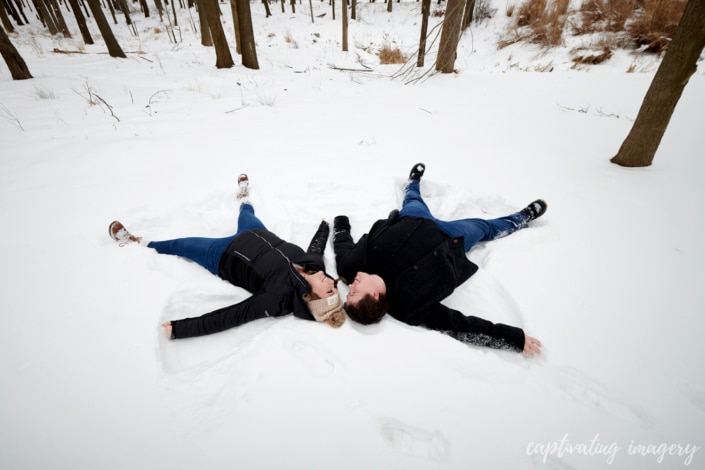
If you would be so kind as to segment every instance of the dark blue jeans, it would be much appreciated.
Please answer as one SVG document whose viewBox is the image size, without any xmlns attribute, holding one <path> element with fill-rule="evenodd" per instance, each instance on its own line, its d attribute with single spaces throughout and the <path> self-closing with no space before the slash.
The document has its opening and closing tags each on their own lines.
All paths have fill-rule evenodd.
<svg viewBox="0 0 705 470">
<path fill-rule="evenodd" d="M 400 212 L 400 217 L 408 216 L 429 219 L 435 222 L 439 228 L 452 237 L 464 236 L 464 245 L 465 251 L 469 251 L 477 242 L 493 240 L 510 234 L 527 225 L 527 218 L 519 212 L 500 218 L 487 220 L 478 218 L 471 218 L 452 221 L 443 221 L 434 217 L 420 195 L 420 186 L 418 181 L 411 181 L 406 187 L 404 200 Z"/>
<path fill-rule="evenodd" d="M 263 223 L 256 217 L 253 206 L 248 203 L 243 203 L 240 207 L 237 232 L 232 236 L 220 238 L 189 237 L 163 241 L 152 241 L 147 246 L 154 249 L 159 253 L 181 256 L 197 263 L 217 276 L 220 259 L 225 250 L 235 237 L 245 231 L 255 229 L 266 229 Z"/>
</svg>

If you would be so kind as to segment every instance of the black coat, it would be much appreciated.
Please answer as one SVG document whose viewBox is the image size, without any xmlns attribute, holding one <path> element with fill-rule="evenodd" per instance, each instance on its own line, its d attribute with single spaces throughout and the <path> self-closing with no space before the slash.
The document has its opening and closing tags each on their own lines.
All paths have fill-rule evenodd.
<svg viewBox="0 0 705 470">
<path fill-rule="evenodd" d="M 466 258 L 462 237 L 452 238 L 440 229 L 433 221 L 420 218 L 398 217 L 398 211 L 393 211 L 388 219 L 378 220 L 367 233 L 356 243 L 352 239 L 349 222 L 346 216 L 336 217 L 334 228 L 334 247 L 338 274 L 345 279 L 351 281 L 359 271 L 380 275 L 385 282 L 390 315 L 406 324 L 422 326 L 440 331 L 464 342 L 502 349 L 524 350 L 524 334 L 522 329 L 462 314 L 441 304 L 454 290 L 476 272 L 478 267 Z"/>
<path fill-rule="evenodd" d="M 300 318 L 314 320 L 302 297 L 310 292 L 310 286 L 296 270 L 294 264 L 304 267 L 307 271 L 317 271 L 324 270 L 323 256 L 308 253 L 298 246 L 282 240 L 271 232 L 260 229 L 247 231 L 235 237 L 223 254 L 219 266 L 219 276 L 236 286 L 241 287 L 252 293 L 250 297 L 241 302 L 198 317 L 172 321 L 172 338 L 182 338 L 210 334 L 234 327 L 260 318 L 281 316 L 291 313 Z"/>
</svg>

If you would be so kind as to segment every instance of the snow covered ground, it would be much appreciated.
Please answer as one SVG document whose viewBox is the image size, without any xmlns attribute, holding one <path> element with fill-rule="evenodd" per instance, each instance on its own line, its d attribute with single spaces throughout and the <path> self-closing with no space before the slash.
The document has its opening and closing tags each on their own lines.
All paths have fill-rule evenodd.
<svg viewBox="0 0 705 470">
<path fill-rule="evenodd" d="M 0 63 L 0 260 L 0 468 L 13 469 L 259 469 L 676 468 L 705 466 L 704 289 L 705 135 L 702 131 L 705 76 L 702 67 L 687 85 L 651 168 L 627 169 L 609 163 L 628 133 L 658 62 L 620 51 L 605 65 L 573 71 L 565 47 L 548 52 L 523 44 L 496 51 L 496 42 L 507 21 L 500 1 L 495 19 L 474 26 L 462 37 L 455 74 L 421 76 L 422 71 L 379 65 L 375 54 L 385 43 L 413 53 L 419 36 L 419 3 L 395 3 L 391 15 L 382 3 L 359 3 L 359 19 L 350 23 L 350 53 L 340 51 L 340 14 L 333 22 L 327 2 L 314 3 L 315 23 L 305 2 L 265 19 L 262 5 L 252 4 L 260 69 L 216 69 L 214 50 L 203 47 L 182 11 L 179 44 L 170 43 L 158 19 L 133 15 L 140 37 L 132 37 L 125 26 L 113 26 L 128 59 L 110 59 L 95 29 L 96 46 L 82 47 L 79 39 L 50 38 L 33 25 L 10 37 L 36 78 L 15 82 Z M 194 235 L 223 236 L 233 232 L 236 218 L 235 181 L 240 171 L 250 174 L 253 204 L 262 220 L 281 237 L 305 246 L 320 220 L 347 213 L 356 238 L 400 203 L 402 183 L 417 160 L 428 164 L 422 193 L 440 218 L 504 215 L 541 196 L 550 203 L 546 217 L 510 237 L 478 246 L 467 255 L 482 268 L 447 301 L 465 313 L 520 326 L 545 344 L 540 358 L 467 346 L 435 332 L 409 327 L 390 318 L 371 328 L 348 322 L 339 330 L 289 317 L 258 322 L 204 338 L 168 342 L 159 329 L 161 321 L 200 314 L 245 298 L 247 294 L 187 262 L 134 246 L 120 248 L 107 237 L 107 226 L 114 218 L 150 240 Z M 225 30 L 233 49 L 231 16 L 223 5 Z M 552 64 L 552 74 L 530 71 Z M 643 73 L 625 73 L 635 62 Z M 83 54 L 55 54 L 54 48 Z M 331 247 L 326 259 L 335 271 Z"/>
</svg>

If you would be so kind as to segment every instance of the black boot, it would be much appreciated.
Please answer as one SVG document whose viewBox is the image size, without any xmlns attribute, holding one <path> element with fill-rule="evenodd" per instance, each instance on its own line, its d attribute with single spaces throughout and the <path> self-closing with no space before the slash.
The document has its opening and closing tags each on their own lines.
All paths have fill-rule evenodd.
<svg viewBox="0 0 705 470">
<path fill-rule="evenodd" d="M 425 171 L 425 164 L 421 163 L 416 163 L 412 168 L 409 175 L 409 180 L 418 181 L 420 181 Z"/>
<path fill-rule="evenodd" d="M 306 252 L 310 254 L 323 255 L 327 242 L 329 236 L 330 230 L 329 224 L 324 219 L 320 224 L 309 245 L 309 246 Z"/>
<path fill-rule="evenodd" d="M 530 204 L 519 212 L 523 214 L 527 217 L 527 222 L 533 221 L 541 216 L 545 213 L 547 209 L 547 205 L 545 201 L 541 199 L 538 199 Z"/>
</svg>

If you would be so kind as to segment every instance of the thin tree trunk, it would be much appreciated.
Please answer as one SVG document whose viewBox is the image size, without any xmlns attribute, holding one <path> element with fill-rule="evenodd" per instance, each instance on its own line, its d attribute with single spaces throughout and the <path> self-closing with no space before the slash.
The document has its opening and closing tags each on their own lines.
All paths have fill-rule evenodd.
<svg viewBox="0 0 705 470">
<path fill-rule="evenodd" d="M 44 0 L 34 0 L 36 9 L 39 16 L 43 23 L 47 28 L 52 36 L 58 34 L 59 30 L 58 26 L 55 21 L 54 17 L 51 12 L 47 4 Z"/>
<path fill-rule="evenodd" d="M 428 25 L 428 21 L 430 13 L 431 0 L 422 0 L 422 20 L 420 37 L 419 48 L 417 63 L 417 67 L 423 67 L 425 60 L 426 45 Z"/>
<path fill-rule="evenodd" d="M 461 29 L 463 31 L 472 23 L 476 0 L 467 0 L 465 8 L 465 12 L 463 16 L 462 25 Z"/>
<path fill-rule="evenodd" d="M 262 0 L 263 5 L 264 4 L 266 16 L 267 18 L 273 15 L 271 13 L 269 4 L 268 0 Z"/>
<path fill-rule="evenodd" d="M 5 4 L 4 0 L 0 0 L 0 20 L 2 24 L 2 25 L 6 30 L 10 32 L 14 32 L 14 28 L 11 23 L 8 16 L 5 6 Z"/>
<path fill-rule="evenodd" d="M 462 17 L 464 5 L 464 0 L 448 0 L 443 25 L 436 64 L 436 70 L 445 73 L 452 73 L 454 70 L 454 66 L 457 55 L 457 48 L 460 38 Z"/>
<path fill-rule="evenodd" d="M 387 0 L 387 12 L 391 13 L 393 10 L 393 1 L 391 0 Z"/>
<path fill-rule="evenodd" d="M 234 62 L 232 58 L 220 18 L 221 12 L 218 0 L 202 0 L 203 5 L 207 16 L 208 23 L 216 54 L 216 67 L 220 69 L 223 68 L 230 68 L 234 66 Z"/>
<path fill-rule="evenodd" d="M 348 16 L 347 12 L 348 6 L 347 0 L 341 0 L 342 24 L 342 50 L 346 52 L 348 51 Z"/>
<path fill-rule="evenodd" d="M 239 22 L 237 12 L 237 5 L 236 0 L 230 0 L 231 13 L 233 18 L 233 22 L 234 32 L 236 44 L 236 53 L 241 55 L 241 43 L 239 26 Z"/>
<path fill-rule="evenodd" d="M 240 33 L 242 52 L 242 65 L 251 69 L 259 69 L 256 50 L 249 0 L 237 0 L 237 4 L 238 20 L 240 28 Z"/>
<path fill-rule="evenodd" d="M 357 19 L 356 10 L 357 4 L 357 0 L 352 0 L 351 3 L 351 19 L 355 20 Z"/>
<path fill-rule="evenodd" d="M 84 43 L 88 45 L 94 44 L 91 34 L 87 25 L 86 19 L 83 14 L 78 3 L 78 0 L 68 0 L 72 10 L 83 39 Z"/>
<path fill-rule="evenodd" d="M 60 7 L 57 0 L 49 0 L 49 6 L 50 6 L 58 26 L 65 38 L 71 38 L 72 36 L 66 22 Z"/>
<path fill-rule="evenodd" d="M 150 17 L 150 12 L 149 7 L 146 1 L 147 0 L 139 0 L 140 5 L 142 9 L 143 13 L 145 17 L 146 18 Z"/>
<path fill-rule="evenodd" d="M 625 167 L 642 167 L 651 165 L 659 145 L 682 93 L 691 76 L 696 72 L 698 60 L 705 46 L 705 0 L 689 0 L 685 7 L 684 12 L 672 41 L 667 50 L 646 94 L 636 119 L 630 132 L 611 162 Z"/>
<path fill-rule="evenodd" d="M 126 58 L 125 54 L 122 50 L 114 35 L 106 18 L 100 6 L 99 0 L 86 0 L 90 9 L 94 19 L 96 22 L 108 49 L 109 55 L 112 57 Z"/>
<path fill-rule="evenodd" d="M 14 80 L 20 80 L 33 78 L 25 62 L 15 47 L 10 41 L 3 27 L 0 27 L 0 54 L 4 59 L 10 71 L 11 75 Z"/>
</svg>

